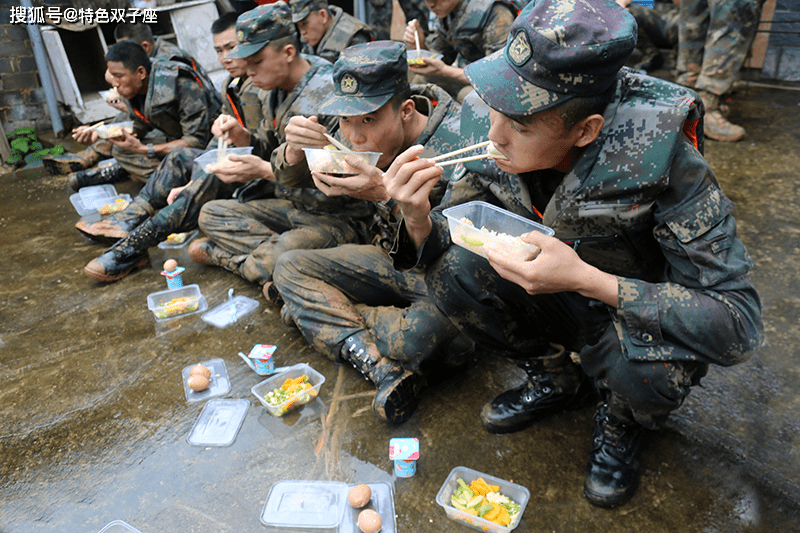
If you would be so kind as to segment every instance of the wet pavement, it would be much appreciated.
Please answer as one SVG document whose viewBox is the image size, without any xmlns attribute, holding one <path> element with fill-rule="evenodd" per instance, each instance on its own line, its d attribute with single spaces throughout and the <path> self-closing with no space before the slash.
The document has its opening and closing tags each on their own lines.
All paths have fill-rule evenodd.
<svg viewBox="0 0 800 533">
<path fill-rule="evenodd" d="M 468 371 L 430 386 L 412 420 L 395 428 L 375 418 L 369 408 L 373 388 L 350 367 L 335 365 L 310 348 L 296 330 L 281 323 L 278 308 L 263 299 L 258 288 L 225 271 L 194 265 L 183 251 L 152 250 L 151 265 L 110 286 L 93 282 L 81 269 L 104 249 L 84 239 L 72 226 L 78 220 L 64 180 L 34 168 L 0 176 L 0 533 L 96 532 L 113 520 L 124 520 L 144 533 L 245 532 L 275 531 L 259 521 L 271 486 L 284 479 L 387 483 L 393 487 L 397 532 L 470 531 L 448 519 L 434 499 L 452 467 L 464 466 L 521 484 L 530 490 L 530 500 L 517 532 L 800 532 L 800 382 L 795 360 L 800 353 L 800 227 L 797 214 L 800 201 L 800 106 L 797 92 L 752 88 L 739 96 L 731 118 L 748 129 L 747 140 L 732 145 L 707 141 L 706 154 L 727 193 L 735 202 L 740 234 L 758 265 L 752 276 L 763 300 L 767 342 L 755 357 L 736 368 L 715 368 L 671 419 L 668 428 L 646 436 L 640 491 L 627 505 L 613 511 L 591 507 L 581 493 L 591 428 L 591 408 L 555 416 L 517 434 L 495 436 L 484 431 L 477 416 L 483 403 L 522 378 L 507 362 L 478 358 Z M 216 358 L 224 360 L 232 387 L 225 397 L 247 399 L 250 404 L 236 440 L 228 447 L 192 446 L 186 439 L 206 402 L 187 402 L 180 372 L 188 365 Z M 277 365 L 307 362 L 326 377 L 317 400 L 280 419 L 269 414 L 250 391 L 261 379 L 236 356 L 260 343 L 275 344 Z M 185 267 L 184 282 L 197 283 L 211 308 L 225 301 L 229 291 L 258 300 L 258 308 L 224 330 L 208 324 L 196 315 L 158 324 L 147 307 L 146 295 L 167 288 L 160 267 L 169 256 Z M 397 478 L 388 455 L 390 438 L 418 437 L 421 450 L 415 477 Z M 135 194 L 136 185 L 117 184 L 117 191 Z"/>
</svg>

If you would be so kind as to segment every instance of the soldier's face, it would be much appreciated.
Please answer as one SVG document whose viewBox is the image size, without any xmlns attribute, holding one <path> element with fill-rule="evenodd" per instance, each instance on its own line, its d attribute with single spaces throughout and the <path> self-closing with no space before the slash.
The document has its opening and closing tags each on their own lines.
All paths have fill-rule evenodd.
<svg viewBox="0 0 800 533">
<path fill-rule="evenodd" d="M 554 113 L 548 111 L 540 112 L 531 124 L 522 124 L 491 108 L 490 113 L 491 127 L 488 136 L 495 146 L 508 160 L 497 159 L 496 163 L 501 170 L 512 173 L 518 173 L 555 168 L 567 158 L 580 136 L 575 129 L 568 131 L 563 130 L 563 119 Z"/>
<path fill-rule="evenodd" d="M 289 76 L 289 64 L 290 60 L 287 48 L 294 49 L 289 45 L 285 45 L 282 49 L 277 51 L 267 45 L 257 53 L 245 59 L 246 63 L 246 72 L 248 76 L 252 78 L 254 85 L 263 90 L 271 90 L 279 87 L 291 90 L 291 80 Z"/>
<path fill-rule="evenodd" d="M 144 83 L 147 78 L 147 73 L 144 67 L 140 66 L 134 71 L 124 67 L 122 63 L 117 61 L 107 61 L 107 74 L 111 81 L 111 85 L 116 88 L 120 95 L 128 99 L 134 98 L 137 94 L 145 94 L 147 88 Z"/>
<path fill-rule="evenodd" d="M 382 153 L 376 165 L 380 168 L 386 168 L 404 148 L 405 136 L 405 127 L 408 104 L 413 111 L 413 104 L 409 99 L 396 111 L 390 102 L 386 104 L 374 112 L 364 115 L 352 117 L 339 117 L 339 125 L 342 133 L 350 142 L 355 150 L 364 152 L 368 151 Z"/>
<path fill-rule="evenodd" d="M 462 0 L 425 0 L 425 3 L 432 13 L 433 12 L 438 18 L 444 18 L 454 10 Z"/>
<path fill-rule="evenodd" d="M 311 47 L 315 47 L 319 43 L 327 29 L 329 19 L 327 10 L 324 9 L 311 12 L 305 19 L 296 24 L 301 36 Z"/>
<path fill-rule="evenodd" d="M 215 51 L 219 62 L 229 73 L 233 78 L 245 75 L 246 62 L 242 59 L 229 58 L 228 56 L 238 43 L 234 26 L 222 32 L 213 36 L 213 42 Z"/>
</svg>

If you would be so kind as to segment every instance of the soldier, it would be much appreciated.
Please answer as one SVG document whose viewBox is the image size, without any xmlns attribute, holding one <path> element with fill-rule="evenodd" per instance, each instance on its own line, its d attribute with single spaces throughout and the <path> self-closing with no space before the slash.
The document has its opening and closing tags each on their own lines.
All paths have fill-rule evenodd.
<svg viewBox="0 0 800 533">
<path fill-rule="evenodd" d="M 144 183 L 170 150 L 181 147 L 204 147 L 211 137 L 210 127 L 214 119 L 219 115 L 222 102 L 219 94 L 199 80 L 197 72 L 183 63 L 150 59 L 140 44 L 124 40 L 111 46 L 106 54 L 107 68 L 114 80 L 114 84 L 127 106 L 130 119 L 134 122 L 132 134 L 124 130 L 122 136 L 109 140 L 113 145 L 111 153 L 117 163 L 103 169 L 78 171 L 68 177 L 70 185 L 76 190 L 84 186 L 120 181 L 131 177 Z M 78 142 L 93 144 L 100 136 L 95 129 L 81 125 L 74 135 Z M 156 128 L 165 134 L 165 142 L 157 143 L 147 141 L 147 135 Z"/>
<path fill-rule="evenodd" d="M 375 41 L 375 35 L 371 28 L 358 19 L 346 13 L 339 6 L 329 6 L 327 0 L 292 0 L 290 4 L 292 11 L 292 19 L 305 43 L 302 50 L 303 54 L 320 56 L 334 63 L 342 50 L 352 45 Z"/>
<path fill-rule="evenodd" d="M 191 55 L 162 37 L 155 38 L 149 25 L 142 23 L 131 24 L 124 23 L 118 25 L 114 31 L 115 42 L 129 40 L 140 43 L 151 59 L 157 59 L 183 62 L 192 68 L 198 73 L 198 77 L 205 86 L 213 88 L 213 83 L 201 66 Z M 89 168 L 101 160 L 111 157 L 112 144 L 108 141 L 100 139 L 76 154 L 69 153 L 58 156 L 48 156 L 43 159 L 44 166 L 49 173 L 55 175 L 75 172 Z M 167 142 L 166 135 L 158 129 L 149 131 L 144 143 L 161 144 Z M 123 101 L 119 100 L 108 104 L 124 114 L 116 117 L 115 122 L 128 121 L 128 110 L 126 105 Z M 108 84 L 113 86 L 113 80 L 107 69 L 104 75 Z M 76 190 L 84 185 L 71 181 L 70 186 Z M 100 181 L 96 183 L 87 183 L 87 185 L 104 183 Z"/>
<path fill-rule="evenodd" d="M 369 25 L 375 33 L 378 40 L 391 40 L 391 31 L 393 11 L 393 2 L 390 0 L 367 0 L 366 7 L 366 18 Z M 419 20 L 424 32 L 428 32 L 428 11 L 424 0 L 399 0 L 399 5 L 404 14 L 405 18 L 404 23 L 414 19 Z"/>
<path fill-rule="evenodd" d="M 741 0 L 729 1 L 707 0 L 681 0 L 680 15 L 677 72 L 677 82 L 697 90 L 705 105 L 705 135 L 713 140 L 733 142 L 743 139 L 746 133 L 744 128 L 728 121 L 721 112 L 720 102 L 732 89 L 742 67 L 755 35 L 760 16 L 762 0 Z"/>
<path fill-rule="evenodd" d="M 236 186 L 224 184 L 212 174 L 208 174 L 193 161 L 203 150 L 192 148 L 177 148 L 167 156 L 131 204 L 124 210 L 96 223 L 78 222 L 76 228 L 92 240 L 115 245 L 103 255 L 87 264 L 83 271 L 95 280 L 108 282 L 120 279 L 147 260 L 147 248 L 157 243 L 171 233 L 195 229 L 200 207 L 206 202 L 216 198 L 230 197 Z M 230 74 L 223 85 L 223 117 L 255 130 L 261 119 L 262 102 L 267 94 L 253 85 L 251 78 L 246 75 L 244 60 L 231 58 L 230 53 L 237 44 L 235 27 L 237 18 L 236 13 L 227 13 L 212 23 L 211 31 L 218 60 Z M 213 140 L 209 147 L 217 144 Z"/>
<path fill-rule="evenodd" d="M 437 182 L 442 170 L 413 148 L 400 155 L 384 176 L 388 191 L 400 206 L 404 221 L 395 256 L 397 268 L 427 265 L 426 280 L 430 296 L 444 313 L 476 342 L 477 351 L 514 359 L 529 378 L 521 387 L 505 392 L 484 406 L 480 416 L 485 427 L 494 434 L 519 431 L 552 413 L 581 406 L 600 392 L 583 492 L 593 505 L 612 507 L 623 503 L 636 491 L 643 429 L 658 429 L 705 374 L 709 364 L 732 365 L 747 360 L 759 345 L 763 332 L 759 298 L 747 274 L 754 264 L 737 236 L 731 201 L 727 199 L 693 139 L 700 116 L 695 93 L 680 86 L 621 68 L 636 45 L 636 26 L 633 17 L 612 0 L 533 0 L 514 21 L 505 49 L 466 67 L 466 74 L 489 115 L 488 137 L 502 155 L 493 171 L 468 162 L 435 211 L 418 198 L 419 183 Z M 527 262 L 487 248 L 486 259 L 452 243 L 441 209 L 473 200 L 484 200 L 554 229 L 554 238 L 533 230 L 521 238 L 541 251 Z M 481 123 L 471 123 L 466 129 L 478 131 Z"/>
<path fill-rule="evenodd" d="M 618 0 L 619 4 L 627 9 L 634 17 L 638 26 L 638 38 L 636 48 L 628 63 L 631 67 L 649 72 L 657 69 L 664 64 L 664 58 L 660 48 L 673 49 L 677 53 L 680 11 L 679 6 L 680 0 L 655 0 L 651 8 L 637 4 L 632 4 L 632 0 Z"/>
<path fill-rule="evenodd" d="M 426 158 L 450 151 L 459 145 L 460 106 L 442 89 L 433 85 L 408 85 L 407 53 L 401 43 L 383 41 L 346 48 L 334 66 L 335 91 L 321 107 L 322 112 L 339 115 L 339 137 L 357 150 L 382 152 L 376 168 L 353 161 L 360 174 L 343 178 L 309 171 L 301 148 L 325 146 L 324 129 L 311 120 L 295 117 L 287 128 L 287 142 L 272 154 L 276 177 L 293 185 L 314 186 L 331 196 L 345 195 L 372 201 L 379 215 L 365 245 L 350 244 L 322 250 L 297 250 L 281 254 L 275 268 L 275 291 L 264 291 L 269 300 L 280 294 L 286 302 L 281 312 L 285 320 L 292 319 L 310 344 L 334 361 L 347 360 L 374 383 L 378 390 L 371 407 L 378 416 L 398 425 L 410 417 L 416 407 L 432 357 L 446 350 L 459 333 L 428 299 L 421 271 L 398 272 L 393 269 L 388 252 L 400 221 L 395 204 L 382 184 L 382 173 L 400 152 L 412 145 L 423 145 Z M 426 196 L 434 206 L 440 201 L 450 174 L 444 173 L 441 180 Z"/>
<path fill-rule="evenodd" d="M 427 49 L 443 55 L 442 59 L 433 58 L 425 58 L 425 66 L 411 66 L 411 71 L 420 76 L 413 80 L 419 82 L 426 81 L 441 86 L 461 102 L 466 94 L 471 90 L 463 71 L 464 66 L 502 48 L 505 44 L 509 29 L 521 6 L 521 0 L 426 0 L 426 4 L 435 17 L 430 18 L 434 23 L 426 37 L 418 18 L 407 23 L 404 35 L 404 42 L 410 48 L 415 48 L 418 40 L 422 49 Z"/>
</svg>

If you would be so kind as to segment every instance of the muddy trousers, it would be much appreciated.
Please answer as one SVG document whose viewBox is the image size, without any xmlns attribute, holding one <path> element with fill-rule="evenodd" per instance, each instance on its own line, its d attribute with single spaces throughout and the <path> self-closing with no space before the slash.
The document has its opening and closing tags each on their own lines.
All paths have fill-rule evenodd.
<svg viewBox="0 0 800 533">
<path fill-rule="evenodd" d="M 215 256 L 227 255 L 226 259 L 220 261 L 221 266 L 258 285 L 263 285 L 272 279 L 278 257 L 289 250 L 330 248 L 339 244 L 356 241 L 358 236 L 348 221 L 337 216 L 311 213 L 297 207 L 296 203 L 288 200 L 271 198 L 240 202 L 236 200 L 224 200 L 212 202 L 204 206 L 199 216 L 199 226 L 203 232 L 216 246 Z"/>
<path fill-rule="evenodd" d="M 419 271 L 402 272 L 395 269 L 386 251 L 374 245 L 345 245 L 325 250 L 288 252 L 279 258 L 273 278 L 295 323 L 310 344 L 334 361 L 338 358 L 343 341 L 350 336 L 370 337 L 382 355 L 401 363 L 404 368 L 413 372 L 425 371 L 426 362 L 439 353 L 460 333 L 428 298 L 424 278 Z"/>
<path fill-rule="evenodd" d="M 680 406 L 689 392 L 690 386 L 696 385 L 707 370 L 707 364 L 694 362 L 629 360 L 623 353 L 611 317 L 612 310 L 607 305 L 570 292 L 531 296 L 519 286 L 501 278 L 486 260 L 459 247 L 453 246 L 425 272 L 429 295 L 439 308 L 474 341 L 478 352 L 520 360 L 544 354 L 549 342 L 554 342 L 580 354 L 581 370 L 590 377 L 616 416 L 626 420 L 632 419 L 648 428 L 656 429 L 662 426 L 670 412 Z"/>
</svg>

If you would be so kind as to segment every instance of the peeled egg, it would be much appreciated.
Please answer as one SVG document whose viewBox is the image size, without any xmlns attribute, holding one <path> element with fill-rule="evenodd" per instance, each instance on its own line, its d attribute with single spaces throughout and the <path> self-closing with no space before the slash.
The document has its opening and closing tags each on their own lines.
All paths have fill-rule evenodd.
<svg viewBox="0 0 800 533">
<path fill-rule="evenodd" d="M 380 516 L 376 511 L 369 509 L 365 509 L 359 513 L 358 520 L 358 528 L 364 533 L 376 533 L 380 531 L 382 527 L 382 520 Z"/>
<path fill-rule="evenodd" d="M 169 259 L 164 263 L 163 267 L 164 271 L 168 272 L 172 272 L 176 269 L 178 265 L 176 260 L 172 259 Z"/>
<path fill-rule="evenodd" d="M 188 386 L 193 390 L 197 392 L 203 391 L 207 389 L 209 385 L 209 379 L 204 376 L 200 375 L 194 375 L 190 376 L 187 382 Z"/>
<path fill-rule="evenodd" d="M 202 376 L 208 379 L 211 377 L 211 372 L 209 368 L 201 364 L 197 364 L 191 368 L 189 373 L 191 377 L 197 375 Z"/>
<path fill-rule="evenodd" d="M 348 497 L 348 501 L 351 506 L 355 508 L 363 508 L 371 500 L 371 488 L 365 484 L 358 484 L 349 491 Z"/>
</svg>

